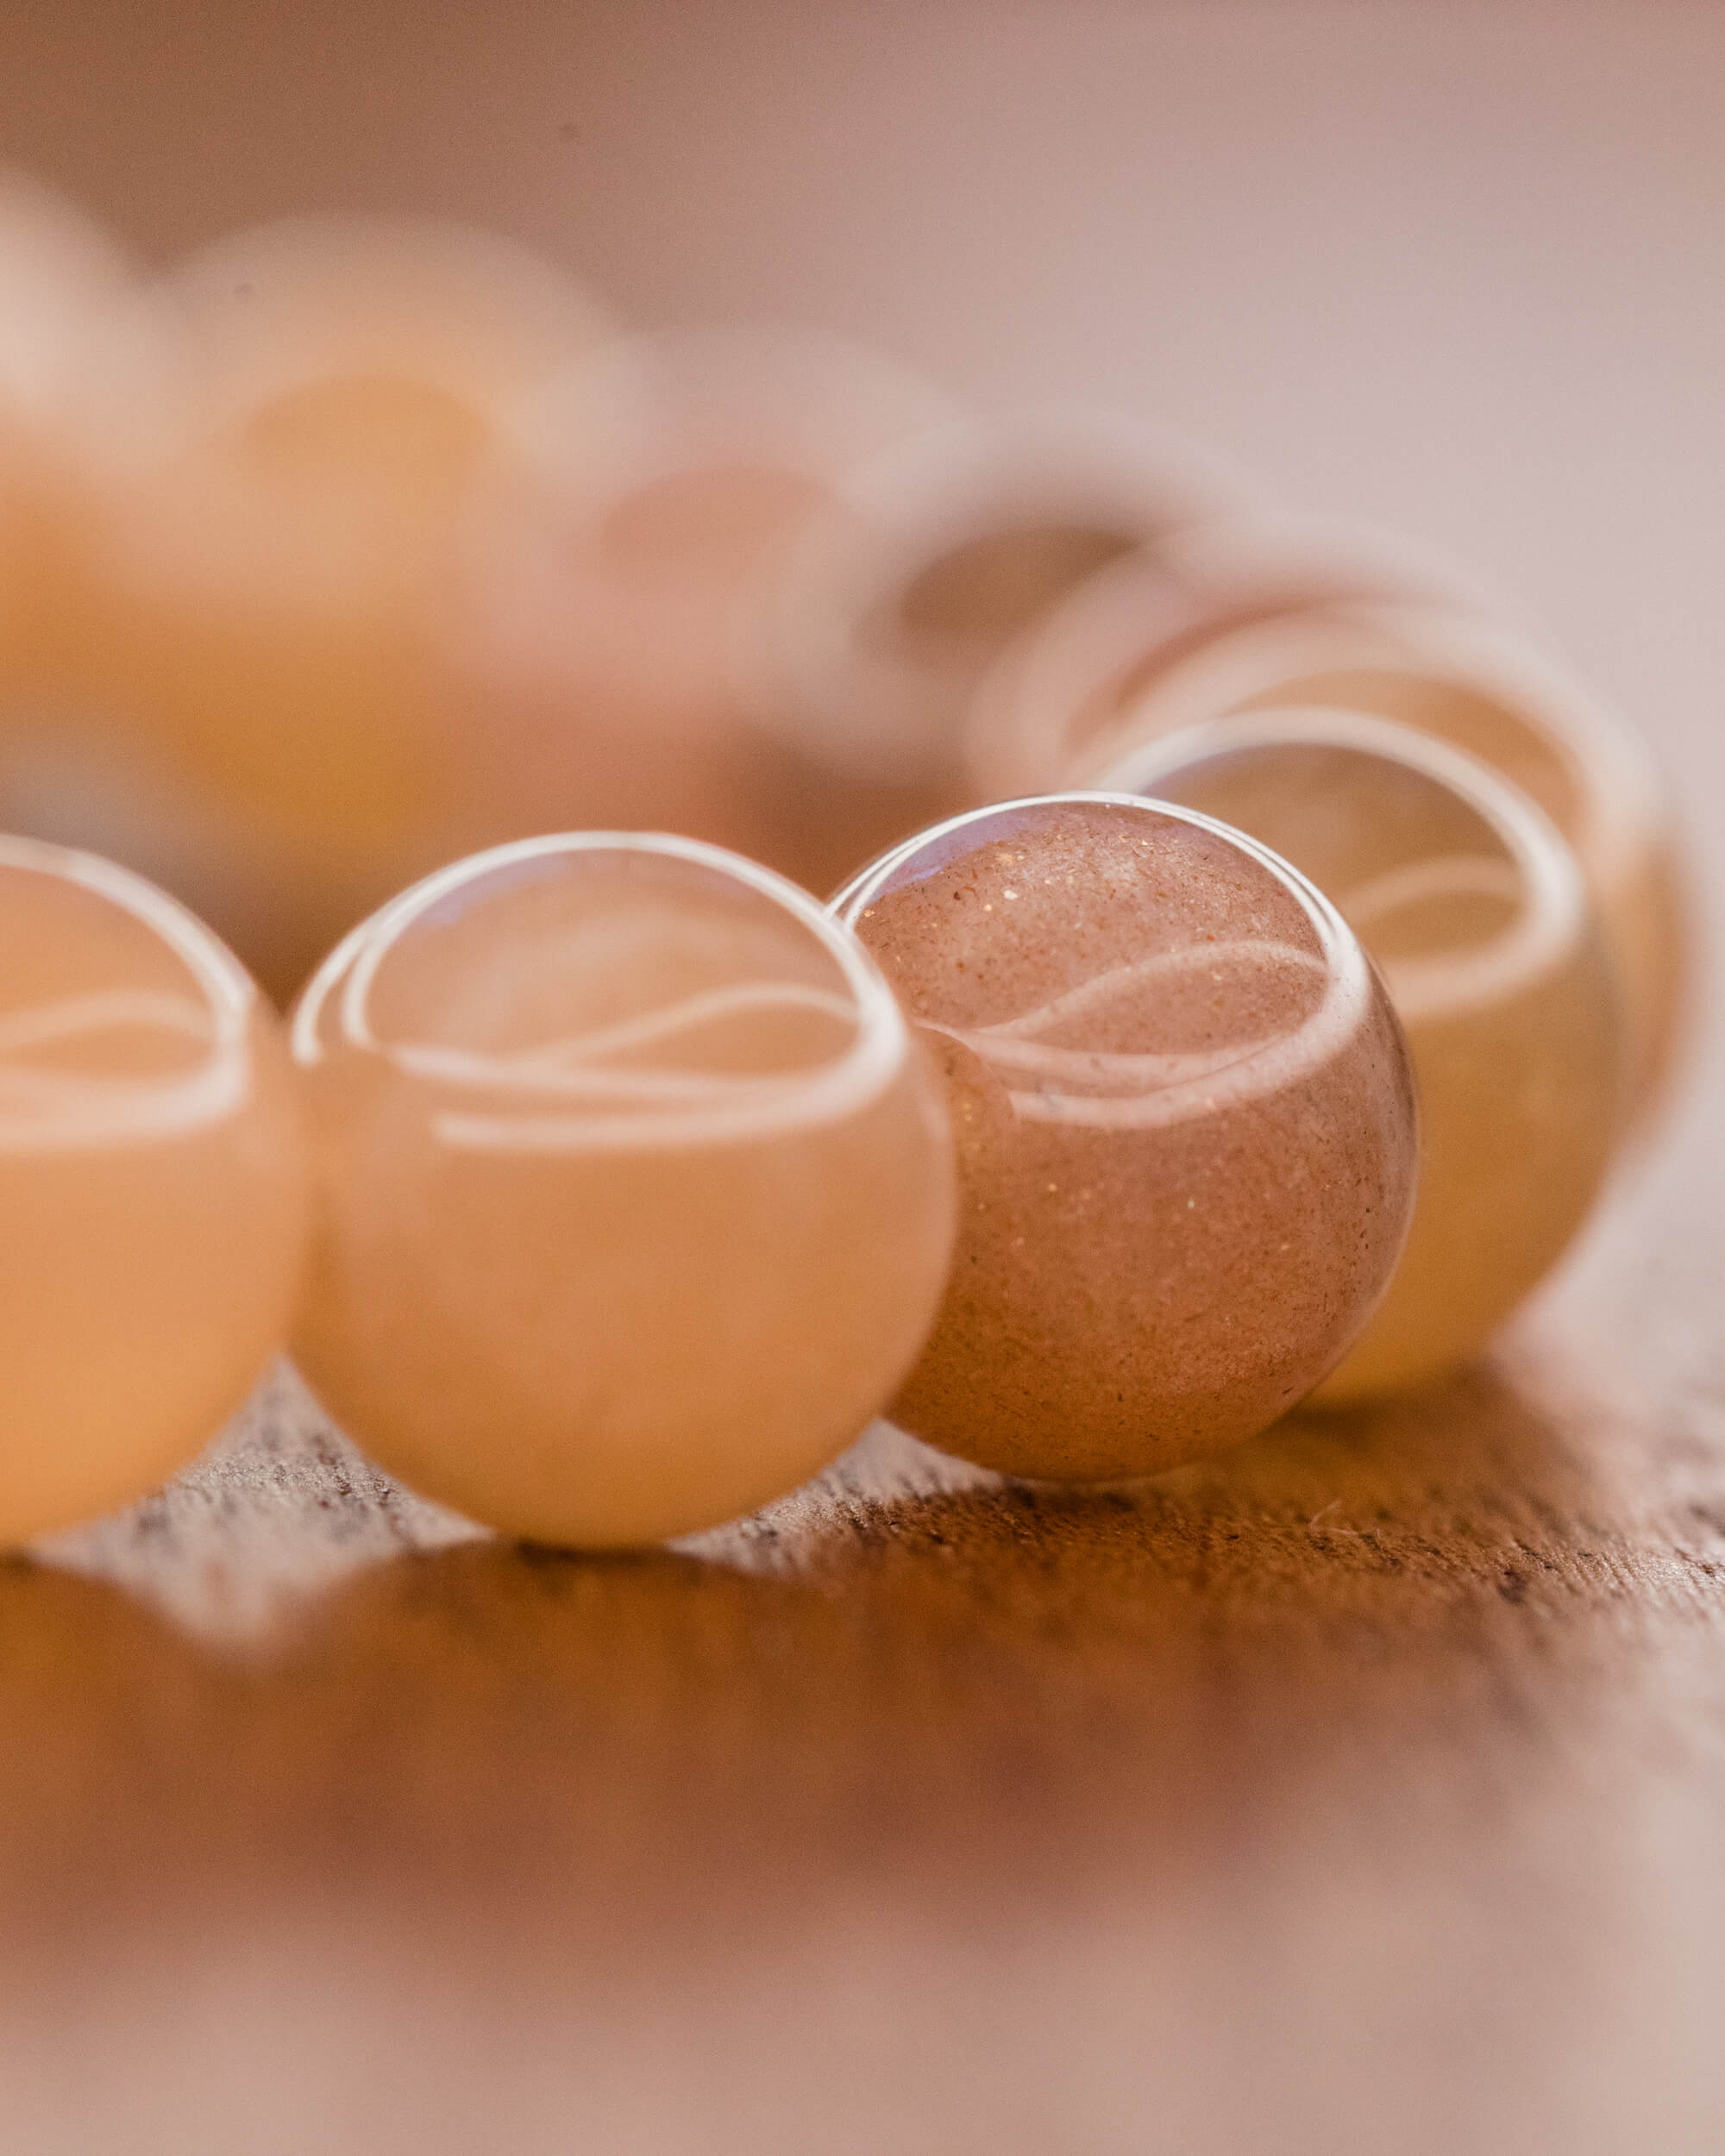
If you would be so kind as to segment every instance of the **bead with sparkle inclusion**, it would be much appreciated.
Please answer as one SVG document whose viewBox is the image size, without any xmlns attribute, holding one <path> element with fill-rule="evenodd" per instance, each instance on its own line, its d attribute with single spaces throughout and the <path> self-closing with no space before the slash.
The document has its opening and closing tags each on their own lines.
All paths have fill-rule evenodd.
<svg viewBox="0 0 1725 2156">
<path fill-rule="evenodd" d="M 1025 1476 L 1101 1481 L 1151 1474 L 1245 1439 L 1291 1407 L 1339 1361 L 1384 1292 L 1407 1232 L 1417 1170 L 1417 1125 L 1405 1044 L 1383 991 L 1352 933 L 1321 895 L 1259 845 L 1194 812 L 1118 795 L 1048 796 L 975 812 L 918 835 L 862 873 L 833 904 L 881 964 L 944 1070 L 960 1163 L 960 1234 L 950 1287 L 931 1342 L 890 1412 L 913 1433 L 972 1462 Z"/>
<path fill-rule="evenodd" d="M 1628 1076 L 1628 1042 L 1607 951 L 1575 861 L 1541 812 L 1485 765 L 1413 730 L 1346 711 L 1293 710 L 1221 720 L 1147 744 L 1116 768 L 1112 782 L 1219 816 L 1270 845 L 1327 892 L 1377 962 L 1408 1038 L 1421 1104 L 1423 1155 L 1420 1193 L 1407 1250 L 1389 1294 L 1358 1344 L 1316 1395 L 1334 1403 L 1418 1382 L 1477 1351 L 1556 1262 L 1585 1219 L 1612 1160 Z"/>
<path fill-rule="evenodd" d="M 9 1544 L 101 1512 L 147 1490 L 215 1434 L 286 1342 L 304 1251 L 307 1184 L 301 1117 L 279 1025 L 235 959 L 188 913 L 142 880 L 93 856 L 9 837 L 0 840 L 0 1541 Z"/>
<path fill-rule="evenodd" d="M 537 1540 L 592 1546 L 637 1544 L 710 1526 L 779 1495 L 828 1463 L 881 1407 L 916 1357 L 936 1311 L 950 1253 L 955 1200 L 951 1140 L 938 1087 L 884 981 L 852 937 L 785 880 L 717 848 L 651 834 L 576 834 L 502 847 L 427 879 L 354 933 L 312 981 L 292 1031 L 320 1157 L 319 1222 L 297 1359 L 330 1412 L 392 1472 L 481 1521 Z"/>
</svg>

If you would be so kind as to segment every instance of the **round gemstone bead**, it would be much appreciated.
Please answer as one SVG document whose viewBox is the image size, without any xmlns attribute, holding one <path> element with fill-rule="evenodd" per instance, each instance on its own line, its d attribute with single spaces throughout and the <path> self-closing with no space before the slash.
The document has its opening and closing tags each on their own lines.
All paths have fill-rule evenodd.
<svg viewBox="0 0 1725 2156">
<path fill-rule="evenodd" d="M 212 1437 L 285 1344 L 300 1275 L 307 1211 L 306 1161 L 297 1094 L 279 1026 L 236 962 L 198 922 L 158 890 L 107 862 L 31 841 L 0 837 L 0 1539 L 9 1543 L 98 1512 L 147 1490 Z"/>
<path fill-rule="evenodd" d="M 959 1238 L 950 1282 L 932 1340 L 891 1412 L 914 1433 L 972 1461 L 1020 1475 L 1101 1480 L 1152 1473 L 1251 1436 L 1293 1405 L 1345 1354 L 1385 1289 L 1408 1229 L 1418 1161 L 1415 1109 L 1401 1030 L 1353 935 L 1322 897 L 1260 845 L 1192 812 L 1107 794 L 1038 798 L 973 812 L 917 836 L 869 868 L 833 903 L 880 962 L 944 1071 L 961 1169 Z"/>
<path fill-rule="evenodd" d="M 1339 605 L 1238 627 L 1190 650 L 1151 680 L 1109 730 L 1079 750 L 1062 782 L 1095 784 L 1137 743 L 1241 711 L 1332 706 L 1400 722 L 1448 742 L 1494 767 L 1540 807 L 1572 849 L 1591 893 L 1625 1005 L 1629 1070 L 1626 1111 L 1644 1122 L 1667 1088 L 1682 1045 L 1692 992 L 1688 909 L 1674 829 L 1657 770 L 1637 736 L 1530 645 L 1494 624 L 1440 607 L 1384 604 Z"/>
<path fill-rule="evenodd" d="M 429 221 L 300 219 L 237 235 L 184 263 L 107 325 L 112 422 L 91 454 L 99 505 L 79 696 L 110 721 L 63 784 L 57 835 L 101 818 L 104 842 L 171 884 L 227 933 L 270 989 L 285 1000 L 341 933 L 413 875 L 493 837 L 492 769 L 509 763 L 507 721 L 476 705 L 461 672 L 461 601 L 471 524 L 503 462 L 518 407 L 602 333 L 603 322 L 579 291 L 513 244 Z"/>
<path fill-rule="evenodd" d="M 1263 839 L 1329 893 L 1378 964 L 1408 1037 L 1420 1092 L 1423 1153 L 1419 1195 L 1407 1248 L 1389 1294 L 1357 1344 L 1316 1396 L 1334 1402 L 1416 1382 L 1477 1351 L 1555 1263 L 1584 1219 L 1605 1176 L 1620 1127 L 1627 1050 L 1608 956 L 1574 861 L 1545 815 L 1484 764 L 1413 730 L 1349 713 L 1317 710 L 1260 713 L 1214 722 L 1150 743 L 1116 768 L 1112 782 L 1206 812 Z"/>
<path fill-rule="evenodd" d="M 309 986 L 292 1026 L 317 1144 L 319 1225 L 297 1358 L 333 1414 L 386 1466 L 429 1495 L 505 1530 L 560 1544 L 628 1545 L 709 1526 L 781 1494 L 828 1462 L 888 1400 L 926 1336 L 945 1276 L 953 1230 L 952 1145 L 939 1095 L 888 990 L 858 945 L 795 887 L 747 862 L 696 843 L 649 835 L 586 834 L 519 843 L 456 865 L 410 891 L 349 937 Z"/>
</svg>

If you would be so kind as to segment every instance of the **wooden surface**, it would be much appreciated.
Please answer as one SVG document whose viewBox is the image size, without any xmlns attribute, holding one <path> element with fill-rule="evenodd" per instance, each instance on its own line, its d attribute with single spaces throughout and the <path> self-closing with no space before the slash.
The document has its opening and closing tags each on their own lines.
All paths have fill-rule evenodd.
<svg viewBox="0 0 1725 2156">
<path fill-rule="evenodd" d="M 0 2152 L 179 2156 L 462 2151 L 1244 2156 L 1247 2151 L 1712 2152 L 1725 2136 L 1725 1379 L 1717 1261 L 1725 1194 L 1718 1040 L 1704 1033 L 1686 1109 L 1498 1363 L 1394 1412 L 1279 1430 L 1233 1461 L 1132 1494 L 1000 1488 L 878 1431 L 820 1487 L 687 1551 L 594 1562 L 480 1540 L 384 1483 L 279 1381 L 201 1469 L 150 1505 L 0 1568 Z M 7 142 L 160 250 L 267 208 L 405 198 L 490 216 L 564 247 L 643 317 L 770 305 L 878 335 L 982 391 L 1111 393 L 1193 425 L 1312 507 L 1373 516 L 1453 547 L 1528 595 L 1583 665 L 1651 726 L 1703 839 L 1720 813 L 1725 190 L 1716 121 L 1725 18 L 1713 10 L 744 7 L 699 34 L 668 8 L 23 9 L 0 78 Z"/>
</svg>

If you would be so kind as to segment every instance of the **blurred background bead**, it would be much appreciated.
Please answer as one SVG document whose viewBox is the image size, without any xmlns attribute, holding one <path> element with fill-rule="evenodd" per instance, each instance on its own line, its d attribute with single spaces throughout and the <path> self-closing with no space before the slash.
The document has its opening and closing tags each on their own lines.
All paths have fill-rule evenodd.
<svg viewBox="0 0 1725 2156">
<path fill-rule="evenodd" d="M 0 1541 L 13 1542 L 136 1497 L 190 1457 L 241 1404 L 285 1339 L 300 1275 L 306 1219 L 306 1166 L 297 1095 L 279 1025 L 235 959 L 200 924 L 165 895 L 113 864 L 31 841 L 0 837 Z"/>
<path fill-rule="evenodd" d="M 1574 850 L 1597 912 L 1625 1006 L 1629 1072 L 1626 1111 L 1643 1130 L 1669 1090 L 1685 1037 L 1692 999 L 1693 958 L 1685 886 L 1675 824 L 1655 766 L 1638 736 L 1519 634 L 1449 608 L 1415 605 L 1346 604 L 1234 629 L 1202 643 L 1155 679 L 1125 713 L 1104 761 L 1100 742 L 1077 757 L 1066 783 L 1094 783 L 1131 745 L 1231 713 L 1290 706 L 1334 706 L 1402 723 L 1447 741 L 1492 766 L 1540 806 Z"/>
<path fill-rule="evenodd" d="M 740 652 L 758 722 L 803 760 L 853 785 L 897 786 L 910 829 L 975 799 L 964 755 L 963 724 L 977 682 L 1005 648 L 1104 565 L 1146 548 L 1235 498 L 1239 484 L 1194 446 L 1119 416 L 1056 409 L 957 420 L 906 442 L 852 473 L 832 504 L 805 525 L 763 588 L 751 647 Z"/>
<path fill-rule="evenodd" d="M 1422 1144 L 1419 1194 L 1407 1247 L 1385 1302 L 1316 1399 L 1337 1402 L 1421 1382 L 1477 1351 L 1556 1263 L 1583 1223 L 1603 1181 L 1621 1127 L 1627 1044 L 1609 960 L 1573 857 L 1544 814 L 1484 764 L 1412 730 L 1339 711 L 1268 711 L 1198 726 L 1145 745 L 1109 774 L 1109 783 L 1201 810 L 1262 839 L 1328 893 L 1377 961 L 1407 1034 L 1419 1091 Z"/>
<path fill-rule="evenodd" d="M 950 420 L 954 408 L 932 385 L 867 348 L 817 331 L 740 323 L 628 337 L 594 352 L 524 410 L 516 436 L 518 488 L 480 535 L 481 563 L 467 657 L 475 678 L 533 741 L 527 764 L 568 821 L 596 827 L 668 827 L 743 850 L 821 890 L 920 818 L 890 771 L 876 774 L 866 748 L 842 774 L 755 724 L 760 685 L 740 663 L 781 558 L 810 520 L 831 513 L 850 473 Z"/>
<path fill-rule="evenodd" d="M 1383 992 L 1350 931 L 1322 897 L 1257 843 L 1189 812 L 1119 797 L 1080 795 L 1020 801 L 954 819 L 893 850 L 833 902 L 881 963 L 944 1071 L 960 1160 L 960 1240 L 935 1335 L 891 1411 L 909 1430 L 960 1456 L 1013 1474 L 1096 1480 L 1150 1474 L 1244 1439 L 1291 1407 L 1334 1365 L 1365 1324 L 1390 1278 L 1411 1215 L 1417 1163 L 1416 1119 L 1405 1045 Z"/>
<path fill-rule="evenodd" d="M 1005 799 L 1070 782 L 1071 772 L 1101 768 L 1127 744 L 1132 707 L 1162 673 L 1214 637 L 1237 628 L 1356 600 L 1411 599 L 1495 615 L 1502 610 L 1461 568 L 1401 536 L 1255 507 L 1200 517 L 1095 572 L 1007 646 L 978 685 L 966 722 L 965 751 L 971 785 L 981 799 Z"/>
<path fill-rule="evenodd" d="M 105 320 L 85 390 L 91 475 L 102 505 L 82 651 L 62 690 L 87 721 L 47 743 L 4 794 L 7 808 L 55 836 L 98 838 L 171 883 L 230 935 L 274 993 L 288 994 L 339 934 L 407 879 L 474 842 L 470 768 L 500 749 L 455 688 L 450 640 L 472 505 L 487 487 L 518 405 L 607 328 L 586 295 L 516 244 L 430 220 L 292 219 L 232 237 L 187 261 Z"/>
<path fill-rule="evenodd" d="M 320 1162 L 319 1228 L 297 1357 L 332 1413 L 388 1467 L 425 1492 L 501 1529 L 555 1543 L 628 1545 L 708 1526 L 781 1494 L 831 1460 L 884 1404 L 927 1335 L 945 1276 L 954 1226 L 951 1141 L 938 1094 L 889 992 L 853 939 L 784 880 L 716 849 L 664 837 L 591 834 L 521 843 L 442 871 L 356 931 L 307 988 L 293 1027 Z"/>
</svg>

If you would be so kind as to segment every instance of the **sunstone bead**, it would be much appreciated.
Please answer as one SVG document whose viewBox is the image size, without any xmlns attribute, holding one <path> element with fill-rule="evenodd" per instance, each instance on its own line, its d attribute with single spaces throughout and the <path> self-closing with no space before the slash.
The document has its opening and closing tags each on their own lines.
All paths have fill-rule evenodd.
<svg viewBox="0 0 1725 2156">
<path fill-rule="evenodd" d="M 386 1466 L 429 1495 L 505 1530 L 549 1542 L 630 1545 L 708 1526 L 778 1495 L 828 1463 L 886 1402 L 917 1353 L 934 1316 L 950 1251 L 955 1205 L 951 1141 L 938 1092 L 885 984 L 855 941 L 788 882 L 718 849 L 652 835 L 586 834 L 520 843 L 456 865 L 412 889 L 354 934 L 317 975 L 295 1015 L 293 1037 L 318 1150 L 318 1230 L 297 1358 L 329 1409 Z"/>
<path fill-rule="evenodd" d="M 235 961 L 199 923 L 149 884 L 97 858 L 23 840 L 0 837 L 0 1540 L 13 1542 L 140 1495 L 196 1451 L 242 1401 L 287 1335 L 304 1255 L 307 1181 L 301 1117 L 280 1027 Z"/>
<path fill-rule="evenodd" d="M 1398 1024 L 1353 935 L 1324 899 L 1260 845 L 1192 812 L 1112 795 L 1038 798 L 973 812 L 917 836 L 871 867 L 834 902 L 886 972 L 944 1071 L 958 1148 L 961 1191 L 958 1252 L 935 1333 L 891 1411 L 907 1429 L 967 1459 L 1021 1475 L 1104 1480 L 1152 1473 L 1251 1436 L 1293 1405 L 1336 1364 L 1369 1319 L 1400 1254 L 1414 1198 L 1418 1139 L 1410 1075 Z"/>
<path fill-rule="evenodd" d="M 1407 1249 L 1388 1296 L 1354 1349 L 1320 1390 L 1319 1401 L 1338 1401 L 1418 1382 L 1476 1352 L 1554 1264 L 1584 1219 L 1611 1163 L 1628 1076 L 1627 1044 L 1608 955 L 1574 859 L 1540 809 L 1484 765 L 1411 729 L 1322 709 L 1258 713 L 1195 728 L 1150 743 L 1117 768 L 1113 782 L 1209 812 L 1263 839 L 1328 893 L 1378 963 L 1408 1038 L 1420 1096 L 1424 1152 L 1419 1195 Z"/>
</svg>

